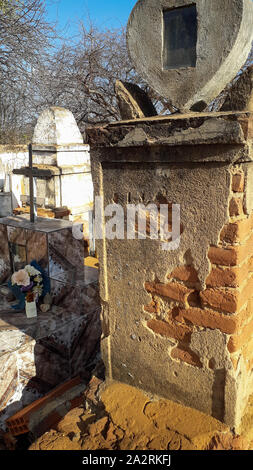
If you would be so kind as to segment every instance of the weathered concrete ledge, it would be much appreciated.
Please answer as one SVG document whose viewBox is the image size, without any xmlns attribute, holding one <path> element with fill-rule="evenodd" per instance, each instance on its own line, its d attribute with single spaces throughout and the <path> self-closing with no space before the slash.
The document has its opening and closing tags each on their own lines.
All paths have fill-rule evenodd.
<svg viewBox="0 0 253 470">
<path fill-rule="evenodd" d="M 253 113 L 247 112 L 219 112 L 215 113 L 200 113 L 178 114 L 170 116 L 159 116 L 150 118 L 116 122 L 100 127 L 91 128 L 87 129 L 88 142 L 92 148 L 117 148 L 116 161 L 139 161 L 138 153 L 131 152 L 131 156 L 122 151 L 122 149 L 143 147 L 150 148 L 150 152 L 145 151 L 145 161 L 174 161 L 181 161 L 180 152 L 176 155 L 174 150 L 172 156 L 167 148 L 166 155 L 161 152 L 154 152 L 154 147 L 158 147 L 209 146 L 208 151 L 205 147 L 205 153 L 197 151 L 195 156 L 191 155 L 190 161 L 231 161 L 231 152 L 227 155 L 227 146 L 237 146 L 237 160 L 238 158 L 238 146 L 242 146 L 242 150 L 239 161 L 252 161 L 248 151 L 250 142 L 253 138 Z M 219 155 L 211 151 L 213 145 L 222 144 L 224 152 L 219 148 Z M 103 154 L 103 160 L 112 161 L 112 153 Z M 183 161 L 187 161 L 187 154 L 183 151 Z M 142 152 L 141 162 L 144 156 Z"/>
</svg>

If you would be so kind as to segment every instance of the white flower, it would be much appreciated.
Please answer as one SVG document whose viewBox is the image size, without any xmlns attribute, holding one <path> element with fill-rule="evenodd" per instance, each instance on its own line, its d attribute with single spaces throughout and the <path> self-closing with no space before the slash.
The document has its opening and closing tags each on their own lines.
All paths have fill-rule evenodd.
<svg viewBox="0 0 253 470">
<path fill-rule="evenodd" d="M 30 285 L 30 278 L 27 272 L 27 271 L 22 269 L 18 271 L 13 274 L 11 280 L 13 285 L 17 284 L 17 285 L 26 287 Z"/>
<path fill-rule="evenodd" d="M 25 266 L 24 270 L 31 276 L 41 275 L 40 271 L 36 270 L 33 266 L 29 265 L 28 265 L 26 266 Z"/>
</svg>

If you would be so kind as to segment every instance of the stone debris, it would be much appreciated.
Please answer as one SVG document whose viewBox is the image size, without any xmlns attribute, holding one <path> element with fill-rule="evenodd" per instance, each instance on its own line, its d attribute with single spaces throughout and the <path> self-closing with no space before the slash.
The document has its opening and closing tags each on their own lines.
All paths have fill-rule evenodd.
<svg viewBox="0 0 253 470">
<path fill-rule="evenodd" d="M 227 94 L 227 96 L 220 110 L 223 111 L 253 111 L 253 64 L 244 71 L 233 85 L 232 85 Z"/>
<path fill-rule="evenodd" d="M 250 443 L 248 435 L 237 436 L 225 425 L 219 421 L 198 411 L 170 401 L 150 396 L 136 388 L 117 382 L 107 385 L 97 378 L 93 377 L 83 396 L 84 400 L 83 405 L 68 412 L 55 428 L 45 433 L 30 446 L 29 450 L 182 450 L 244 450 L 253 449 Z"/>
<path fill-rule="evenodd" d="M 41 304 L 40 306 L 40 310 L 44 313 L 48 312 L 50 310 L 51 306 L 48 304 Z"/>
<path fill-rule="evenodd" d="M 141 89 L 138 85 L 132 83 L 116 80 L 115 87 L 115 91 L 121 115 L 122 120 L 134 119 L 154 116 L 158 114 L 152 102 L 145 91 Z"/>
</svg>

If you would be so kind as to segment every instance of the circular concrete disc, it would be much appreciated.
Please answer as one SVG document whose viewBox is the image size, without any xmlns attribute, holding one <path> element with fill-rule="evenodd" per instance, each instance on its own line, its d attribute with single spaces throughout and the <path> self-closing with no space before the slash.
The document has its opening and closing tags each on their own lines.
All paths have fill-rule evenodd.
<svg viewBox="0 0 253 470">
<path fill-rule="evenodd" d="M 253 38 L 253 0 L 193 0 L 139 0 L 133 9 L 129 19 L 127 31 L 127 42 L 130 55 L 137 72 L 162 96 L 170 100 L 177 107 L 182 110 L 201 110 L 216 97 L 235 76 L 247 59 Z M 165 28 L 164 19 L 164 12 L 170 10 L 189 6 L 196 5 L 197 21 L 195 56 L 196 60 L 193 66 L 177 65 L 178 68 L 166 68 L 164 61 L 164 32 Z M 170 23 L 173 29 L 169 32 L 172 42 L 174 41 L 174 23 Z"/>
</svg>

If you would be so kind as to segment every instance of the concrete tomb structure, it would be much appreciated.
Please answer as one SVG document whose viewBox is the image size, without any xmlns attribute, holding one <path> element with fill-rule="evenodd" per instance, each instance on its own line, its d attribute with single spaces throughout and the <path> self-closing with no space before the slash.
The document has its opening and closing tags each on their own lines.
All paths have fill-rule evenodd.
<svg viewBox="0 0 253 470">
<path fill-rule="evenodd" d="M 240 424 L 249 395 L 253 393 L 253 176 L 253 114 L 245 110 L 214 113 L 195 113 L 160 116 L 112 123 L 102 127 L 88 130 L 95 195 L 102 197 L 103 239 L 96 242 L 100 265 L 100 293 L 102 301 L 102 353 L 106 368 L 107 380 L 121 381 L 202 411 L 239 430 Z M 185 0 L 143 0 L 137 2 L 130 17 L 128 28 L 128 41 L 130 53 L 137 70 L 155 89 L 181 109 L 189 109 L 201 102 L 208 104 L 236 74 L 246 58 L 251 46 L 253 1 L 247 0 L 200 0 L 193 3 Z M 152 203 L 159 210 L 165 203 L 168 212 L 169 232 L 173 227 L 173 204 L 180 205 L 180 239 L 173 249 L 164 249 L 164 240 L 160 235 L 157 240 L 151 237 L 151 224 L 147 223 L 146 237 L 140 237 L 139 218 L 135 222 L 135 239 L 127 239 L 126 229 L 122 239 L 106 237 L 107 205 L 114 203 L 116 212 L 123 211 L 126 225 L 129 205 L 141 206 L 143 217 Z"/>
<path fill-rule="evenodd" d="M 253 6 L 251 0 L 198 0 L 194 2 L 190 0 L 138 0 L 129 18 L 127 33 L 128 48 L 134 65 L 139 74 L 161 95 L 171 101 L 173 105 L 182 110 L 189 110 L 202 111 L 225 87 L 235 76 L 248 57 L 253 37 Z"/>
<path fill-rule="evenodd" d="M 33 211 L 39 200 L 33 200 L 33 180 L 36 179 L 40 190 L 44 186 L 45 196 L 58 194 L 55 188 L 58 184 L 59 192 L 65 190 L 66 202 L 72 200 L 76 190 L 82 200 L 81 190 L 85 191 L 86 175 L 90 175 L 88 169 L 87 146 L 83 145 L 81 136 L 72 115 L 64 110 L 54 108 L 46 111 L 39 120 L 34 136 L 44 142 L 32 155 L 32 146 L 29 146 L 29 167 L 17 169 L 16 174 L 25 176 L 28 180 L 30 215 L 12 216 L 0 219 L 0 363 L 3 372 L 0 381 L 0 430 L 5 428 L 5 420 L 14 413 L 60 383 L 77 375 L 81 376 L 83 380 L 88 380 L 97 360 L 99 349 L 100 328 L 99 303 L 97 292 L 97 269 L 85 266 L 86 244 L 81 228 L 69 221 L 37 217 Z M 19 303 L 14 300 L 8 285 L 12 273 L 22 269 L 35 260 L 45 272 L 50 280 L 50 292 L 42 300 L 42 305 L 37 305 L 38 317 L 28 318 L 23 310 L 13 310 L 13 306 Z M 66 122 L 66 133 L 62 125 L 62 116 Z M 73 144 L 66 144 L 72 136 Z M 68 168 L 68 160 L 74 166 Z"/>
<path fill-rule="evenodd" d="M 56 210 L 63 207 L 69 209 L 70 214 L 68 218 L 72 221 L 79 220 L 89 221 L 89 213 L 92 209 L 93 199 L 93 188 L 90 167 L 89 146 L 83 143 L 83 138 L 72 113 L 64 108 L 55 107 L 51 107 L 42 112 L 38 119 L 34 132 L 33 139 L 33 166 L 37 169 L 36 188 L 36 197 L 35 201 L 37 206 L 42 208 Z M 23 175 L 23 192 L 21 199 L 23 204 L 29 204 L 29 181 L 28 172 L 26 175 L 23 168 L 13 170 L 14 176 Z"/>
<path fill-rule="evenodd" d="M 75 239 L 72 231 L 73 227 L 71 222 L 63 220 L 40 218 L 31 223 L 28 216 L 0 218 L 0 248 L 1 254 L 0 271 L 0 364 L 3 371 L 0 381 L 0 429 L 5 429 L 5 420 L 18 410 L 61 383 L 79 374 L 84 380 L 89 379 L 89 374 L 96 363 L 99 350 L 100 327 L 99 310 L 99 301 L 97 293 L 97 270 L 84 266 L 84 240 Z M 43 299 L 43 305 L 37 307 L 39 316 L 31 319 L 27 318 L 24 311 L 16 311 L 11 308 L 19 302 L 12 298 L 6 284 L 13 272 L 23 268 L 35 259 L 47 273 L 50 280 L 50 294 Z"/>
</svg>

